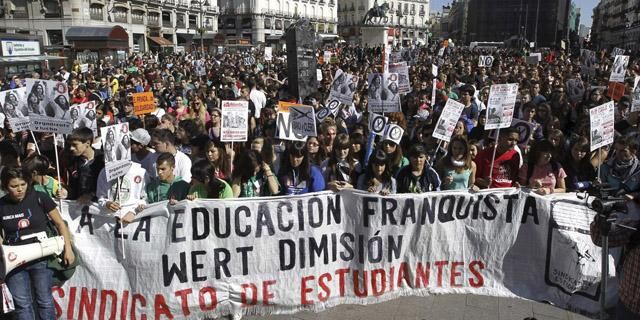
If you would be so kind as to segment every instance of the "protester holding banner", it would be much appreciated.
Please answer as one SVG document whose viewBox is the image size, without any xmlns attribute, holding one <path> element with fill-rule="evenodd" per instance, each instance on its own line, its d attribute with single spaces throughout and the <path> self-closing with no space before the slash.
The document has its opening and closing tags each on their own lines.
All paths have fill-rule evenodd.
<svg viewBox="0 0 640 320">
<path fill-rule="evenodd" d="M 287 148 L 283 155 L 278 175 L 283 194 L 290 195 L 303 194 L 311 192 L 316 192 L 325 190 L 325 180 L 319 167 L 310 162 L 308 151 L 304 142 L 296 141 L 287 145 Z"/>
<path fill-rule="evenodd" d="M 3 235 L 3 245 L 10 245 L 15 246 L 33 243 L 34 239 L 26 236 L 41 232 L 46 232 L 50 218 L 60 234 L 64 236 L 64 264 L 69 265 L 73 263 L 76 258 L 71 247 L 71 234 L 62 218 L 55 202 L 46 194 L 33 190 L 30 184 L 31 178 L 19 168 L 9 168 L 2 171 L 1 178 L 1 187 L 7 194 L 0 199 L 0 226 Z M 53 270 L 49 269 L 46 259 L 39 259 L 21 265 L 10 273 L 5 280 L 13 297 L 16 320 L 34 320 L 37 313 L 39 319 L 56 319 L 52 293 L 53 279 Z"/>
<path fill-rule="evenodd" d="M 441 184 L 441 180 L 438 174 L 429 164 L 427 150 L 421 145 L 412 145 L 409 150 L 407 155 L 408 155 L 410 164 L 401 169 L 397 176 L 397 193 L 421 193 L 440 190 Z"/>
<path fill-rule="evenodd" d="M 227 180 L 231 179 L 231 174 L 233 166 L 233 162 L 235 153 L 227 144 L 217 143 L 213 141 L 209 141 L 207 144 L 207 150 L 206 155 L 207 159 L 213 167 L 214 176 L 220 179 Z"/>
<path fill-rule="evenodd" d="M 270 196 L 279 194 L 281 189 L 278 180 L 270 167 L 263 159 L 262 155 L 258 152 L 254 150 L 251 150 L 241 153 L 236 156 L 236 168 L 243 168 L 242 170 L 236 169 L 233 177 L 231 186 L 235 197 L 247 197 Z"/>
<path fill-rule="evenodd" d="M 567 175 L 566 180 L 566 188 L 569 192 L 578 190 L 582 186 L 589 185 L 596 180 L 597 176 L 596 170 L 590 161 L 589 142 L 587 138 L 580 136 L 572 141 L 569 147 L 569 154 L 563 159 L 561 163 Z"/>
<path fill-rule="evenodd" d="M 454 135 L 448 145 L 448 150 L 446 155 L 437 162 L 436 166 L 436 170 L 443 181 L 441 185 L 442 190 L 446 190 L 467 189 L 475 187 L 476 166 L 474 162 L 471 158 L 469 143 L 465 137 L 461 135 Z"/>
<path fill-rule="evenodd" d="M 186 199 L 190 189 L 190 185 L 182 177 L 175 174 L 176 161 L 173 155 L 167 152 L 160 152 L 156 160 L 157 176 L 149 181 L 145 188 L 148 203 L 154 203 L 166 200 L 171 200 L 172 203 Z"/>
<path fill-rule="evenodd" d="M 478 169 L 476 175 L 476 184 L 481 188 L 496 188 L 515 187 L 519 186 L 518 175 L 520 166 L 521 158 L 520 154 L 515 149 L 520 138 L 518 132 L 513 128 L 508 128 L 501 131 L 495 150 L 495 157 L 494 154 L 494 148 L 487 148 L 479 152 L 475 160 Z"/>
<path fill-rule="evenodd" d="M 336 135 L 333 146 L 331 155 L 321 165 L 324 178 L 328 188 L 332 190 L 340 190 L 346 188 L 353 188 L 357 182 L 357 178 L 361 171 L 361 165 L 357 159 L 355 159 L 351 153 L 351 146 L 349 136 L 343 133 Z"/>
<path fill-rule="evenodd" d="M 205 199 L 224 199 L 233 197 L 233 191 L 227 182 L 213 175 L 214 169 L 213 165 L 208 160 L 200 159 L 194 163 L 191 169 L 192 177 L 192 182 L 187 197 L 188 200 Z"/>
<path fill-rule="evenodd" d="M 385 196 L 391 194 L 395 194 L 397 191 L 397 185 L 389 164 L 389 157 L 383 150 L 376 150 L 372 155 L 368 162 L 367 166 L 364 172 L 359 176 L 357 186 L 358 190 L 363 190 Z"/>
<path fill-rule="evenodd" d="M 566 174 L 560 163 L 554 157 L 554 153 L 555 149 L 553 144 L 547 140 L 541 140 L 535 142 L 529 154 L 528 162 L 521 167 L 519 173 L 520 185 L 529 187 L 539 194 L 544 195 L 555 193 L 561 193 L 566 191 L 566 184 L 565 182 Z"/>
</svg>

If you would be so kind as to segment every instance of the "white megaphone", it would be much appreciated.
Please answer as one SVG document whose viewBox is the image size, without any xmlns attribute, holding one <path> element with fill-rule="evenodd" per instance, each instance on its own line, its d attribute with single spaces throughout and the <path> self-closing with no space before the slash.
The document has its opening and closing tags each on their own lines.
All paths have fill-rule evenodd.
<svg viewBox="0 0 640 320">
<path fill-rule="evenodd" d="M 40 232 L 20 238 L 23 240 L 37 238 L 36 242 L 24 245 L 11 246 L 5 245 L 0 246 L 0 256 L 2 260 L 0 264 L 0 280 L 2 280 L 14 269 L 28 262 L 52 255 L 58 255 L 64 251 L 64 240 L 63 236 L 57 236 L 48 238 L 45 232 Z"/>
</svg>

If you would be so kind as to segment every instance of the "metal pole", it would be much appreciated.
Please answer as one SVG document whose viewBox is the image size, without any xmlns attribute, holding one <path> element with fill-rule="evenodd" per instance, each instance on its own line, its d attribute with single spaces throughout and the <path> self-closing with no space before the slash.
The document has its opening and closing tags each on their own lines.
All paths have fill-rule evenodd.
<svg viewBox="0 0 640 320">
<path fill-rule="evenodd" d="M 602 250 L 601 265 L 600 301 L 600 319 L 603 320 L 607 319 L 606 306 L 606 293 L 608 272 L 608 257 L 609 253 L 608 240 L 608 236 L 603 233 L 601 238 L 602 238 L 601 246 Z"/>
<path fill-rule="evenodd" d="M 537 38 L 538 34 L 539 13 L 540 5 L 540 0 L 537 1 L 536 18 L 535 25 L 534 40 L 535 48 L 537 48 L 538 42 Z"/>
</svg>

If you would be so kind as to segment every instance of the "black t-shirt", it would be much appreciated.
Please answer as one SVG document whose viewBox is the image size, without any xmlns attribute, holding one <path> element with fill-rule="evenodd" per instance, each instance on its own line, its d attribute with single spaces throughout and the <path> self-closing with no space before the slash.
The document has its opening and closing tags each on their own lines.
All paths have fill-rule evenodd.
<svg viewBox="0 0 640 320">
<path fill-rule="evenodd" d="M 47 230 L 48 213 L 56 207 L 56 204 L 47 194 L 33 190 L 29 190 L 22 201 L 16 202 L 7 195 L 0 199 L 0 225 L 5 236 L 5 241 L 10 244 L 19 242 L 19 237 Z"/>
</svg>

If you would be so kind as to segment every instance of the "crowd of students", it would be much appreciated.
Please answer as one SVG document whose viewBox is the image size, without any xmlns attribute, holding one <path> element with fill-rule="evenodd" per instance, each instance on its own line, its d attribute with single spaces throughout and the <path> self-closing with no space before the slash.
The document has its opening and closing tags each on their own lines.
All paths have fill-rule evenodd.
<svg viewBox="0 0 640 320">
<path fill-rule="evenodd" d="M 78 128 L 65 138 L 64 148 L 59 148 L 60 176 L 56 172 L 53 134 L 14 132 L 7 121 L 0 133 L 0 163 L 4 193 L 15 176 L 15 168 L 21 167 L 24 180 L 52 198 L 94 202 L 130 221 L 149 204 L 166 200 L 171 204 L 185 199 L 262 197 L 300 194 L 325 190 L 339 191 L 352 188 L 387 196 L 397 193 L 421 193 L 441 190 L 525 187 L 543 195 L 576 190 L 580 185 L 600 179 L 615 187 L 625 187 L 632 198 L 639 199 L 640 179 L 638 112 L 630 112 L 636 77 L 640 76 L 640 61 L 637 55 L 631 57 L 625 83 L 627 95 L 615 101 L 616 139 L 612 147 L 590 151 L 589 109 L 611 100 L 607 89 L 613 58 L 605 51 L 598 52 L 595 72 L 585 77 L 578 56 L 562 51 L 544 51 L 540 63 L 528 63 L 525 52 L 505 50 L 491 52 L 495 59 L 491 67 L 477 67 L 479 53 L 460 48 L 448 48 L 439 54 L 439 46 L 393 49 L 406 54 L 412 91 L 401 96 L 401 112 L 386 113 L 389 122 L 404 128 L 404 135 L 399 143 L 370 134 L 369 125 L 367 74 L 381 72 L 383 49 L 346 45 L 329 48 L 337 60 L 317 65 L 323 77 L 318 90 L 302 101 L 319 110 L 330 95 L 332 78 L 338 68 L 358 78 L 352 105 L 342 105 L 336 115 L 317 122 L 318 135 L 303 142 L 279 140 L 276 136 L 277 102 L 297 100 L 289 92 L 288 72 L 285 54 L 277 51 L 268 62 L 260 49 L 246 53 L 208 54 L 204 57 L 188 54 L 159 55 L 151 53 L 133 55 L 129 60 L 116 64 L 106 61 L 89 64 L 89 72 L 81 73 L 77 63 L 69 70 L 44 71 L 2 80 L 2 91 L 22 86 L 25 78 L 55 79 L 68 82 L 71 102 L 75 104 L 92 100 L 97 102 L 96 116 L 98 127 L 127 122 L 131 132 L 132 167 L 123 178 L 107 181 L 101 141 L 90 128 Z M 485 128 L 490 85 L 517 82 L 519 90 L 514 116 L 529 123 L 533 129 L 526 139 L 514 128 L 502 129 L 498 136 Z M 248 142 L 232 144 L 220 141 L 222 123 L 221 100 L 243 100 L 249 103 Z M 449 143 L 442 143 L 432 136 L 440 113 L 449 98 L 459 101 L 465 106 Z M 157 110 L 144 116 L 135 115 L 131 94 L 145 91 L 153 92 Z M 254 55 L 256 64 L 245 66 L 243 56 Z M 432 65 L 439 65 L 438 75 L 433 83 Z"/>
</svg>

